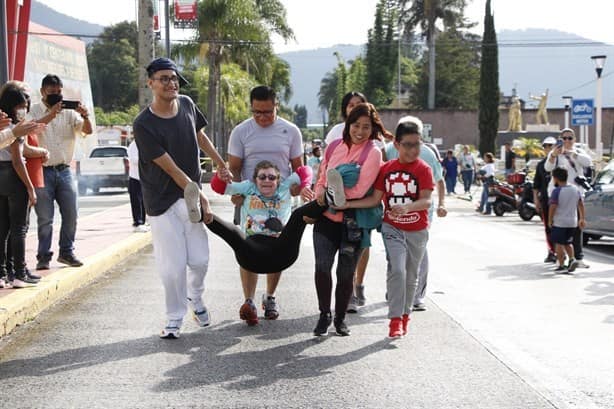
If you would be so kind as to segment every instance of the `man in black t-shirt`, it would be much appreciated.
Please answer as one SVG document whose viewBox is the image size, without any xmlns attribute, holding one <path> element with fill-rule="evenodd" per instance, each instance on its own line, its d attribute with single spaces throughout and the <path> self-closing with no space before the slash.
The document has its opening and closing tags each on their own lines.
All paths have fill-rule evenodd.
<svg viewBox="0 0 614 409">
<path fill-rule="evenodd" d="M 537 213 L 541 215 L 544 227 L 548 252 L 547 256 L 544 260 L 545 263 L 551 262 L 555 262 L 556 258 L 553 244 L 550 237 L 550 228 L 548 225 L 548 217 L 549 207 L 548 203 L 549 199 L 548 194 L 548 187 L 551 177 L 550 172 L 545 170 L 544 165 L 549 153 L 554 145 L 556 144 L 556 139 L 553 137 L 546 137 L 542 144 L 545 154 L 544 158 L 538 162 L 535 175 L 533 182 L 533 192 L 534 202 Z"/>
<path fill-rule="evenodd" d="M 158 58 L 151 62 L 147 68 L 149 78 L 148 84 L 153 94 L 153 102 L 138 115 L 134 122 L 133 129 L 139 153 L 139 172 L 143 193 L 145 208 L 150 220 L 156 264 L 163 282 L 165 292 L 167 323 L 159 336 L 163 338 L 178 338 L 181 325 L 189 303 L 195 320 L 201 326 L 209 326 L 209 313 L 202 299 L 209 255 L 208 240 L 204 224 L 191 222 L 184 198 L 184 189 L 192 181 L 200 184 L 200 170 L 199 148 L 209 155 L 216 164 L 222 178 L 230 182 L 231 175 L 226 165 L 202 129 L 208 124 L 206 118 L 189 97 L 179 94 L 179 85 L 187 83 L 179 73 L 174 62 L 166 58 Z M 198 192 L 204 218 L 210 217 L 211 213 L 207 199 L 202 193 Z"/>
</svg>

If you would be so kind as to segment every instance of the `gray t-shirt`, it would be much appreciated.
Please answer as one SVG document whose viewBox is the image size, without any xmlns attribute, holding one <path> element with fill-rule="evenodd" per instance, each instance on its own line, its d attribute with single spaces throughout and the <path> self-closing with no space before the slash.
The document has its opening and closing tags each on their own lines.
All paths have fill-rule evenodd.
<svg viewBox="0 0 614 409">
<path fill-rule="evenodd" d="M 183 191 L 172 179 L 169 175 L 152 161 L 168 153 L 178 167 L 192 180 L 200 184 L 200 177 L 201 173 L 197 132 L 207 125 L 207 121 L 204 115 L 188 96 L 179 95 L 178 99 L 179 107 L 176 117 L 166 119 L 156 116 L 148 107 L 141 112 L 134 121 L 133 130 L 139 153 L 139 173 L 146 213 L 151 216 L 161 215 L 174 203 L 183 196 Z"/>
<path fill-rule="evenodd" d="M 582 199 L 582 195 L 578 188 L 574 185 L 567 184 L 567 185 L 554 188 L 550 197 L 550 204 L 558 205 L 553 216 L 553 226 L 567 228 L 574 228 L 578 226 L 578 217 L 577 213 L 578 209 L 578 202 Z"/>
<path fill-rule="evenodd" d="M 274 123 L 264 128 L 258 125 L 253 118 L 247 119 L 235 127 L 230 136 L 228 154 L 242 159 L 242 165 L 241 180 L 252 180 L 253 173 L 257 163 L 263 160 L 267 160 L 273 163 L 279 168 L 282 178 L 286 178 L 291 174 L 290 160 L 303 155 L 302 136 L 297 126 L 287 120 L 278 117 Z"/>
</svg>

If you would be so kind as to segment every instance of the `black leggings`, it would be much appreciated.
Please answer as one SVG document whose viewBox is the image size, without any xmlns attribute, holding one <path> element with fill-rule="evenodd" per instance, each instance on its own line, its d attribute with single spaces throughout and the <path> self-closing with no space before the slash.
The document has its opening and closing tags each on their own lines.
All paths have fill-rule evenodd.
<svg viewBox="0 0 614 409">
<path fill-rule="evenodd" d="M 327 207 L 321 207 L 315 200 L 298 208 L 292 213 L 288 222 L 284 227 L 279 236 L 275 237 L 258 234 L 246 237 L 240 229 L 231 223 L 214 216 L 212 222 L 206 225 L 212 232 L 219 236 L 231 246 L 235 253 L 236 259 L 240 266 L 249 271 L 260 274 L 266 274 L 280 272 L 291 266 L 298 258 L 300 243 L 306 224 L 303 220 L 303 215 L 312 218 L 319 218 Z"/>
</svg>

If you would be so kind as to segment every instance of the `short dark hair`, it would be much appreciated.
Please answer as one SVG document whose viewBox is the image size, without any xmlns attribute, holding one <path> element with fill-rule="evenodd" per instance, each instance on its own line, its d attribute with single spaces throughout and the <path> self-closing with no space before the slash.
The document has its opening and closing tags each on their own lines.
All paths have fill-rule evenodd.
<svg viewBox="0 0 614 409">
<path fill-rule="evenodd" d="M 29 105 L 29 99 L 28 95 L 16 86 L 11 84 L 6 84 L 0 92 L 0 110 L 6 113 L 11 120 L 15 123 L 17 122 L 14 111 L 17 106 L 25 103 Z"/>
<path fill-rule="evenodd" d="M 419 125 L 413 122 L 408 121 L 406 122 L 402 122 L 398 124 L 395 133 L 395 140 L 400 143 L 405 135 L 408 135 L 416 134 L 421 136 Z"/>
<path fill-rule="evenodd" d="M 494 161 L 494 155 L 490 152 L 488 152 L 484 155 L 484 159 L 486 163 L 493 163 Z"/>
<path fill-rule="evenodd" d="M 57 75 L 52 74 L 48 74 L 42 79 L 42 83 L 41 85 L 42 87 L 51 86 L 58 86 L 63 87 L 63 84 L 61 80 Z"/>
<path fill-rule="evenodd" d="M 341 104 L 341 115 L 344 121 L 347 119 L 347 106 L 349 105 L 350 101 L 353 97 L 357 97 L 360 98 L 362 103 L 364 103 L 368 102 L 366 97 L 361 93 L 357 91 L 351 91 L 349 92 L 343 96 Z"/>
<path fill-rule="evenodd" d="M 568 178 L 568 173 L 567 169 L 559 167 L 556 167 L 552 172 L 552 177 L 562 182 L 566 182 Z"/>
<path fill-rule="evenodd" d="M 250 95 L 250 105 L 255 100 L 261 101 L 265 101 L 269 100 L 273 102 L 273 103 L 277 103 L 277 98 L 275 90 L 268 86 L 263 85 L 255 87 L 251 90 Z"/>
</svg>

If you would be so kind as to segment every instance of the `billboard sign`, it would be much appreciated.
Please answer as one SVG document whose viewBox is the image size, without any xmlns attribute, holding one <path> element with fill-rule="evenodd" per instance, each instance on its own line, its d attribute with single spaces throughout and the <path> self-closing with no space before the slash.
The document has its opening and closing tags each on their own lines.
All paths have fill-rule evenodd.
<svg viewBox="0 0 614 409">
<path fill-rule="evenodd" d="M 594 111 L 594 99 L 573 99 L 571 109 L 571 123 L 573 126 L 588 125 L 593 125 Z"/>
</svg>

